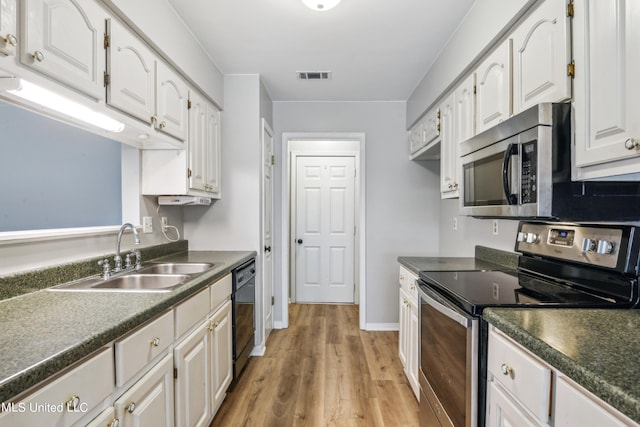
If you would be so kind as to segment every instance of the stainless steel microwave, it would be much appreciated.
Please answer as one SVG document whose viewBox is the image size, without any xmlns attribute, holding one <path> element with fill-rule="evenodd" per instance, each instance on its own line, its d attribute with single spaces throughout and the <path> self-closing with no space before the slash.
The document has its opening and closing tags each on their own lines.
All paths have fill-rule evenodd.
<svg viewBox="0 0 640 427">
<path fill-rule="evenodd" d="M 571 121 L 571 103 L 541 103 L 461 143 L 461 185 L 460 201 L 462 213 L 470 216 L 498 218 L 548 218 L 565 220 L 630 221 L 640 221 L 640 181 L 571 181 L 571 148 L 572 142 Z"/>
</svg>

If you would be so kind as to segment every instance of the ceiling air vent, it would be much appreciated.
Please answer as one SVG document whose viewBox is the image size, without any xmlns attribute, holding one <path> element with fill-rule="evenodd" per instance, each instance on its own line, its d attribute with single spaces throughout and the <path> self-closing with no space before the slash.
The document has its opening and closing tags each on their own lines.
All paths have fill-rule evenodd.
<svg viewBox="0 0 640 427">
<path fill-rule="evenodd" d="M 297 71 L 298 79 L 305 80 L 329 80 L 331 77 L 331 71 Z"/>
</svg>

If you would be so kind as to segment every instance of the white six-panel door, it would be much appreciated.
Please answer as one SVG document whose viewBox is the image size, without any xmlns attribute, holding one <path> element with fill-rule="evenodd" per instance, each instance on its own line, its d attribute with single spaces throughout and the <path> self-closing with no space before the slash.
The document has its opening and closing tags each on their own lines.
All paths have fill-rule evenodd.
<svg viewBox="0 0 640 427">
<path fill-rule="evenodd" d="M 262 201 L 263 207 L 263 213 L 262 217 L 263 225 L 262 229 L 263 247 L 262 259 L 263 277 L 263 313 L 265 333 L 265 342 L 270 333 L 273 328 L 273 297 L 274 293 L 273 286 L 273 183 L 273 132 L 263 118 L 262 129 L 263 187 Z"/>
<path fill-rule="evenodd" d="M 296 200 L 295 217 L 296 229 L 294 235 L 296 251 L 296 302 L 354 303 L 354 250 L 355 218 L 355 157 L 296 157 Z"/>
</svg>

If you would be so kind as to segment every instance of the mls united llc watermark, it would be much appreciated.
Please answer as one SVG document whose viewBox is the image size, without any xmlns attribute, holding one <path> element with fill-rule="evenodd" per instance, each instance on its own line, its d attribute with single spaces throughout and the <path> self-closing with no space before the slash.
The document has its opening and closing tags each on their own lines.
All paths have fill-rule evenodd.
<svg viewBox="0 0 640 427">
<path fill-rule="evenodd" d="M 85 402 L 68 402 L 64 403 L 34 402 L 4 402 L 0 404 L 0 412 L 25 413 L 60 413 L 64 412 L 77 413 L 84 413 L 88 411 L 88 404 Z"/>
</svg>

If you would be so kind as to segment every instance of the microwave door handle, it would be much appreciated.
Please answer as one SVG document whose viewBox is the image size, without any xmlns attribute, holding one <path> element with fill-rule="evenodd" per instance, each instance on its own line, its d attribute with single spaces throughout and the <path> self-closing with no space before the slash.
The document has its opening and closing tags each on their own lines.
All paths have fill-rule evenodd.
<svg viewBox="0 0 640 427">
<path fill-rule="evenodd" d="M 517 196 L 511 193 L 510 184 L 510 161 L 512 156 L 518 153 L 518 144 L 510 143 L 507 148 L 504 155 L 502 172 L 503 184 L 503 188 L 506 199 L 509 205 L 513 205 L 517 204 Z"/>
</svg>

